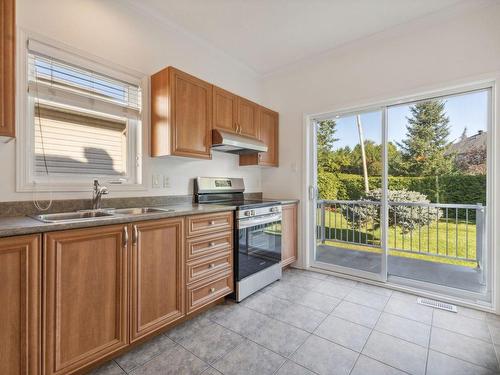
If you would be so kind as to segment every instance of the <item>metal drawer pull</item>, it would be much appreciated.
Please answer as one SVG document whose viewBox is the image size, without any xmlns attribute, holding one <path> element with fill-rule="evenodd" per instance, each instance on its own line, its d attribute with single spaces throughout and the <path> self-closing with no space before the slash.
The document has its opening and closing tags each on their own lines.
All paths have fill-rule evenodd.
<svg viewBox="0 0 500 375">
<path fill-rule="evenodd" d="M 214 262 L 213 264 L 212 262 L 210 265 L 209 263 L 209 268 L 214 268 L 215 266 Z"/>
<path fill-rule="evenodd" d="M 214 293 L 216 290 L 217 289 L 213 287 L 210 289 L 210 293 Z"/>
<path fill-rule="evenodd" d="M 133 227 L 133 231 L 132 236 L 133 244 L 137 244 L 138 240 L 138 230 L 137 225 L 134 225 Z"/>
<path fill-rule="evenodd" d="M 214 242 L 210 242 L 209 245 L 211 247 L 215 246 L 217 244 Z"/>
</svg>

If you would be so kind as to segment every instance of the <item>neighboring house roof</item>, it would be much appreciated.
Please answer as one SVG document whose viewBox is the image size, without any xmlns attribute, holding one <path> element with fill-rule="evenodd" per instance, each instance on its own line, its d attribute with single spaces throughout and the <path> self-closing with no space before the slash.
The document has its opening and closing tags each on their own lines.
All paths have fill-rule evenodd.
<svg viewBox="0 0 500 375">
<path fill-rule="evenodd" d="M 456 142 L 451 144 L 447 150 L 445 151 L 445 155 L 454 154 L 459 155 L 464 154 L 472 150 L 481 148 L 486 147 L 487 143 L 487 131 L 480 131 L 476 134 L 471 136 L 464 139 L 459 140 Z"/>
</svg>

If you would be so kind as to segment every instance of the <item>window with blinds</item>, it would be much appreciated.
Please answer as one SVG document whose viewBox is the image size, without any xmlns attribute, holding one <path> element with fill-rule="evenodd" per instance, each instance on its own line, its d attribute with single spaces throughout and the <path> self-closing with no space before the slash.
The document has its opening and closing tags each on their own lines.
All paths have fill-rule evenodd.
<svg viewBox="0 0 500 375">
<path fill-rule="evenodd" d="M 32 153 L 33 173 L 35 177 L 52 176 L 60 180 L 65 176 L 70 179 L 87 176 L 119 178 L 119 181 L 129 181 L 135 174 L 132 169 L 137 166 L 134 161 L 138 159 L 137 151 L 129 148 L 136 143 L 132 137 L 136 136 L 141 113 L 141 88 L 139 84 L 128 82 L 120 77 L 118 72 L 115 77 L 106 66 L 101 68 L 93 62 L 86 62 L 80 57 L 76 58 L 71 54 L 37 41 L 29 40 L 27 54 L 27 86 L 31 117 Z"/>
</svg>

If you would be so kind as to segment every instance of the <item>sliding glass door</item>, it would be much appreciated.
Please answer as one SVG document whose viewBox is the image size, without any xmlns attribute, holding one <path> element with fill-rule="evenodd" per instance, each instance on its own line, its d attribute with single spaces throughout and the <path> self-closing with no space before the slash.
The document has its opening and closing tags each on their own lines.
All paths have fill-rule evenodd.
<svg viewBox="0 0 500 375">
<path fill-rule="evenodd" d="M 491 88 L 481 88 L 447 95 L 420 98 L 414 101 L 384 105 L 370 110 L 354 111 L 317 116 L 311 120 L 312 129 L 313 201 L 314 242 L 311 257 L 312 266 L 370 279 L 407 285 L 467 298 L 489 300 L 491 295 L 490 285 L 488 240 L 489 174 L 491 119 Z"/>
<path fill-rule="evenodd" d="M 324 268 L 340 272 L 355 274 L 372 279 L 385 280 L 385 257 L 383 243 L 383 208 L 381 199 L 384 192 L 384 152 L 383 111 L 377 111 L 358 112 L 317 119 L 314 124 L 316 159 L 316 171 L 318 191 L 316 206 L 316 241 L 314 262 Z"/>
</svg>

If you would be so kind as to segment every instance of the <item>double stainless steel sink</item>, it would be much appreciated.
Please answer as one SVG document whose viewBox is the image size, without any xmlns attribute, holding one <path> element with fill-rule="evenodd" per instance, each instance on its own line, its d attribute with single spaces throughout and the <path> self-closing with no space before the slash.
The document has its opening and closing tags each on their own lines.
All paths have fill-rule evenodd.
<svg viewBox="0 0 500 375">
<path fill-rule="evenodd" d="M 88 210 L 84 210 L 72 212 L 34 215 L 33 218 L 42 222 L 49 223 L 71 223 L 75 222 L 95 220 L 128 215 L 139 215 L 166 212 L 174 212 L 175 209 L 150 207 L 141 207 L 137 208 L 109 209 Z"/>
</svg>

